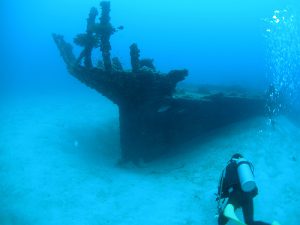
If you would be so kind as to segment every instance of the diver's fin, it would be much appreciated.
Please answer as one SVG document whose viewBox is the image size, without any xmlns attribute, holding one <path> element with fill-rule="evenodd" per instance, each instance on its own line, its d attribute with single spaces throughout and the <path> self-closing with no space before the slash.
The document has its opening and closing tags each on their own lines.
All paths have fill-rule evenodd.
<svg viewBox="0 0 300 225">
<path fill-rule="evenodd" d="M 280 225 L 279 222 L 275 221 L 273 221 L 272 225 Z"/>
<path fill-rule="evenodd" d="M 232 204 L 228 204 L 225 208 L 223 213 L 224 215 L 224 216 L 233 221 L 238 225 L 246 225 L 246 224 L 239 220 L 236 215 L 234 211 L 234 206 Z M 276 225 L 278 224 L 273 224 Z"/>
</svg>

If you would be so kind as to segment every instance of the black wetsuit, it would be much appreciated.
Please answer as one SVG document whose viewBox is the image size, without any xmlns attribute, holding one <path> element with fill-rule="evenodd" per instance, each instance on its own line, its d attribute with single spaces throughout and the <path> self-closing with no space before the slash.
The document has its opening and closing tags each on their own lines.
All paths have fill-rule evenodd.
<svg viewBox="0 0 300 225">
<path fill-rule="evenodd" d="M 254 221 L 254 215 L 253 198 L 259 193 L 257 188 L 250 192 L 246 192 L 242 191 L 239 180 L 238 176 L 237 167 L 237 163 L 232 159 L 227 166 L 225 170 L 225 174 L 223 174 L 223 179 L 222 186 L 220 181 L 219 189 L 219 193 L 221 194 L 220 198 L 228 198 L 227 204 L 232 204 L 235 210 L 238 208 L 242 208 L 245 223 L 248 225 L 270 225 L 270 224 L 258 221 Z M 220 225 L 225 225 L 229 219 L 223 215 L 223 212 L 219 214 L 218 223 Z"/>
</svg>

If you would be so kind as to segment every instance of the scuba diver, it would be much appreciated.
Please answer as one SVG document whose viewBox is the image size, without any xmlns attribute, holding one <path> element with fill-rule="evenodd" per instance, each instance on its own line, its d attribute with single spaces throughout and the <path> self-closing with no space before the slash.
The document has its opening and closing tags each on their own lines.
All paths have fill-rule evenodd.
<svg viewBox="0 0 300 225">
<path fill-rule="evenodd" d="M 280 100 L 280 96 L 279 92 L 275 86 L 276 85 L 271 84 L 268 89 L 266 93 L 266 116 L 268 117 L 270 124 L 274 129 L 275 125 L 275 119 L 279 114 L 282 109 L 282 105 Z"/>
<path fill-rule="evenodd" d="M 258 193 L 258 189 L 255 182 L 254 177 L 254 169 L 252 163 L 248 162 L 240 153 L 235 153 L 228 162 L 226 167 L 223 171 L 219 182 L 217 198 L 216 200 L 218 203 L 218 225 L 225 225 L 229 220 L 233 220 L 236 223 L 242 225 L 270 225 L 270 224 L 258 221 L 254 221 L 253 199 Z M 234 212 L 237 208 L 242 208 L 245 223 L 241 222 L 236 216 Z M 275 220 L 271 225 L 279 225 Z"/>
</svg>

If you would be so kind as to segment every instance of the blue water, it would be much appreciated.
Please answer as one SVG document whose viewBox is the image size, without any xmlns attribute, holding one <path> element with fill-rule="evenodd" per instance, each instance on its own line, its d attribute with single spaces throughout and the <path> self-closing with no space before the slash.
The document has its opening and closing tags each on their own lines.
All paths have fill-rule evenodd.
<svg viewBox="0 0 300 225">
<path fill-rule="evenodd" d="M 268 222 L 276 219 L 285 224 L 298 224 L 300 198 L 299 142 L 300 82 L 300 4 L 298 0 L 208 0 L 204 1 L 194 0 L 177 1 L 167 0 L 111 0 L 111 21 L 114 26 L 124 26 L 124 30 L 116 32 L 111 38 L 112 56 L 119 57 L 124 67 L 130 69 L 129 46 L 134 42 L 138 44 L 142 57 L 153 58 L 157 70 L 166 73 L 172 69 L 188 69 L 190 73 L 185 83 L 204 84 L 239 85 L 265 92 L 271 83 L 283 99 L 286 106 L 276 105 L 276 128 L 270 126 L 266 118 L 262 117 L 232 125 L 210 140 L 195 147 L 195 151 L 185 157 L 159 161 L 142 168 L 117 168 L 114 163 L 120 158 L 118 108 L 102 96 L 86 87 L 68 74 L 66 67 L 52 39 L 51 33 L 63 34 L 69 43 L 77 34 L 85 31 L 88 12 L 93 5 L 99 7 L 99 0 L 22 0 L 2 0 L 0 4 L 1 48 L 0 61 L 1 69 L 0 80 L 0 225 L 39 224 L 112 224 L 177 225 L 216 224 L 214 195 L 220 173 L 230 154 L 240 151 L 253 161 L 261 194 L 255 199 L 255 216 Z M 81 49 L 74 46 L 75 53 L 79 54 Z M 289 116 L 279 115 L 281 110 Z"/>
<path fill-rule="evenodd" d="M 260 87 L 266 85 L 266 46 L 263 34 L 265 30 L 264 18 L 272 18 L 274 10 L 290 7 L 295 13 L 299 11 L 299 3 L 292 1 L 269 0 L 263 1 L 239 1 L 235 0 L 225 1 L 217 0 L 200 2 L 191 0 L 176 2 L 169 0 L 163 2 L 154 0 L 132 1 L 113 0 L 111 16 L 113 25 L 122 25 L 126 28 L 112 37 L 113 54 L 119 57 L 123 63 L 129 67 L 129 47 L 131 43 L 137 42 L 142 52 L 142 56 L 154 58 L 157 68 L 164 72 L 174 68 L 187 68 L 190 72 L 189 81 L 205 83 L 218 83 L 251 85 Z M 8 79 L 12 83 L 20 82 L 35 86 L 37 84 L 63 87 L 65 82 L 71 82 L 67 76 L 62 75 L 64 66 L 51 39 L 51 33 L 56 32 L 65 35 L 66 39 L 71 42 L 73 37 L 85 29 L 85 20 L 91 6 L 97 6 L 99 1 L 70 1 L 66 0 L 58 1 L 11 1 L 5 0 L 2 4 L 2 22 L 4 26 L 1 38 L 5 54 L 2 55 L 5 69 L 9 75 Z"/>
</svg>

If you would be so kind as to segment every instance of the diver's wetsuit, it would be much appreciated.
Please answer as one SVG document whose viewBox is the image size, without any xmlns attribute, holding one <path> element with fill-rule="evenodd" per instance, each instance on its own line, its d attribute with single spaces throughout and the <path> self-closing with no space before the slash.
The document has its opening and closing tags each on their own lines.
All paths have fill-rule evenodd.
<svg viewBox="0 0 300 225">
<path fill-rule="evenodd" d="M 259 193 L 257 188 L 250 192 L 246 192 L 242 191 L 239 181 L 237 169 L 237 164 L 235 160 L 231 160 L 227 166 L 225 170 L 225 176 L 223 173 L 223 182 L 220 181 L 219 190 L 219 193 L 221 193 L 221 198 L 228 198 L 227 204 L 232 204 L 235 210 L 236 209 L 241 207 L 243 212 L 244 220 L 247 225 L 270 225 L 270 224 L 258 221 L 254 221 L 253 198 Z M 220 225 L 225 225 L 229 219 L 223 215 L 223 212 L 219 214 L 218 223 Z"/>
</svg>

